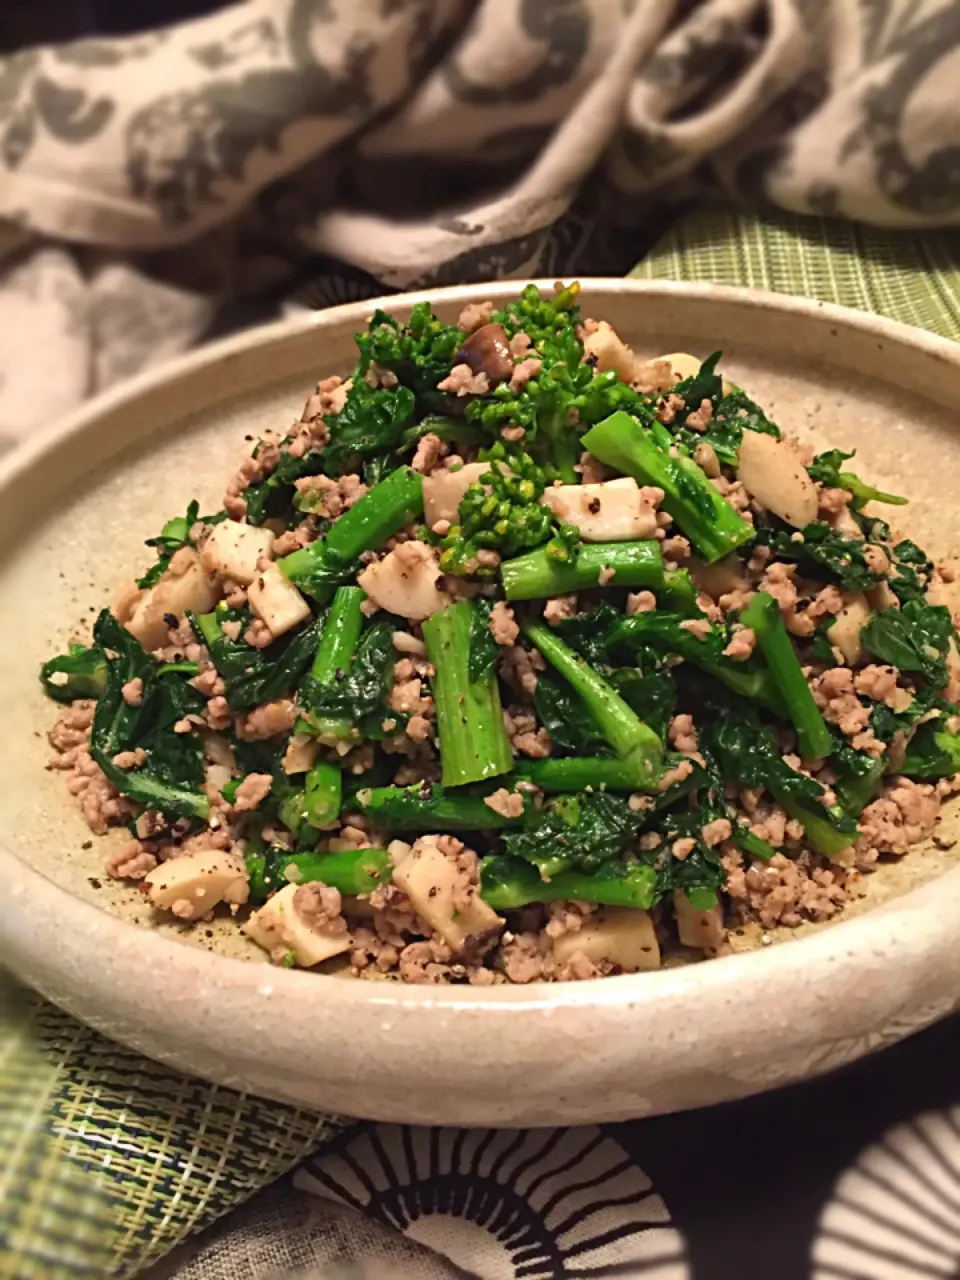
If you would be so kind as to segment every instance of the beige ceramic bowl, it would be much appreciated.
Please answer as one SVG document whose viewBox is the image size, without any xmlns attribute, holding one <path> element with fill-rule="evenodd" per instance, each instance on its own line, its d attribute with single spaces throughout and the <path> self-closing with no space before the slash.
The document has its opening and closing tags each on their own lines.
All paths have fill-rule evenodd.
<svg viewBox="0 0 960 1280">
<path fill-rule="evenodd" d="M 148 912 L 137 892 L 110 884 L 102 874 L 105 844 L 87 833 L 58 776 L 45 771 L 44 731 L 55 717 L 36 680 L 39 664 L 84 628 L 118 585 L 146 562 L 141 543 L 194 497 L 215 508 L 246 435 L 292 423 L 316 377 L 350 367 L 352 337 L 373 307 L 363 303 L 314 314 L 217 345 L 103 398 L 5 462 L 0 472 L 0 704 L 4 713 L 0 746 L 0 958 L 53 1001 L 112 1037 L 174 1066 L 241 1089 L 323 1109 L 392 1121 L 516 1125 L 609 1121 L 717 1102 L 822 1072 L 946 1015 L 960 998 L 960 873 L 951 850 L 930 847 L 870 876 L 863 901 L 839 924 L 786 937 L 722 960 L 579 984 L 483 989 L 410 987 L 277 969 L 246 958 L 228 921 L 195 930 L 147 929 Z M 586 282 L 583 313 L 609 319 L 644 355 L 686 349 L 703 356 L 722 346 L 725 368 L 786 427 L 816 441 L 859 449 L 858 469 L 883 487 L 911 497 L 910 531 L 940 557 L 958 547 L 960 347 L 872 317 L 768 294 L 716 287 L 619 281 Z M 509 284 L 423 294 L 450 318 L 469 300 L 515 294 Z M 958 828 L 955 812 L 941 822 L 940 845 Z M 385 304 L 401 314 L 417 299 L 405 296 Z"/>
</svg>

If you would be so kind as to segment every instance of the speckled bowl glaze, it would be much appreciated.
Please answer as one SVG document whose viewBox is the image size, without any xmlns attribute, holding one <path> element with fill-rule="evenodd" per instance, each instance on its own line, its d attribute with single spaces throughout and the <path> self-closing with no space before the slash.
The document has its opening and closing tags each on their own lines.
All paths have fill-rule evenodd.
<svg viewBox="0 0 960 1280">
<path fill-rule="evenodd" d="M 45 732 L 56 714 L 41 694 L 36 672 L 144 562 L 141 542 L 194 496 L 216 506 L 247 434 L 292 423 L 317 377 L 349 368 L 353 335 L 376 304 L 363 303 L 308 315 L 218 344 L 106 396 L 5 460 L 0 471 L 0 702 L 4 718 L 0 746 L 0 959 L 53 1001 L 106 1034 L 171 1065 L 233 1087 L 321 1109 L 390 1121 L 525 1126 L 609 1121 L 714 1103 L 817 1074 L 902 1037 L 952 1010 L 960 997 L 960 874 L 953 851 L 931 845 L 866 878 L 864 895 L 837 924 L 767 938 L 745 935 L 742 954 L 650 973 L 574 984 L 485 989 L 419 988 L 272 968 L 248 952 L 228 919 L 192 931 L 151 921 L 142 897 L 101 874 L 108 843 L 90 838 L 58 775 L 47 772 Z M 958 549 L 960 348 L 912 329 L 860 314 L 774 295 L 712 286 L 596 280 L 584 282 L 584 314 L 607 318 L 643 355 L 687 348 L 702 357 L 721 346 L 726 369 L 786 427 L 817 443 L 859 449 L 859 468 L 870 480 L 911 497 L 909 532 L 943 559 Z M 452 319 L 466 301 L 515 294 L 516 285 L 501 283 L 390 299 L 385 305 L 401 315 L 423 297 Z M 941 847 L 957 837 L 958 811 L 948 806 L 939 830 Z"/>
</svg>

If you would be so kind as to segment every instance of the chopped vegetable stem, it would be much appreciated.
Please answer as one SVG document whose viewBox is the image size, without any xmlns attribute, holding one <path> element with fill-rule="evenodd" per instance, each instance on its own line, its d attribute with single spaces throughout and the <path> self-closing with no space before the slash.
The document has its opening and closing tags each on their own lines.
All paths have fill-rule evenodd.
<svg viewBox="0 0 960 1280">
<path fill-rule="evenodd" d="M 502 563 L 499 568 L 507 600 L 541 599 L 569 594 L 581 589 L 605 585 L 613 587 L 644 587 L 655 591 L 664 589 L 665 581 L 659 543 L 655 541 L 582 544 L 573 559 L 565 561 L 557 559 L 548 549 L 541 548 Z"/>
<path fill-rule="evenodd" d="M 509 772 L 513 763 L 513 753 L 505 730 L 496 675 L 492 671 L 474 683 L 468 678 L 473 610 L 469 601 L 463 601 L 433 615 L 423 623 L 423 634 L 429 660 L 435 670 L 433 685 L 439 734 L 443 786 L 452 787 L 480 781 Z"/>
</svg>

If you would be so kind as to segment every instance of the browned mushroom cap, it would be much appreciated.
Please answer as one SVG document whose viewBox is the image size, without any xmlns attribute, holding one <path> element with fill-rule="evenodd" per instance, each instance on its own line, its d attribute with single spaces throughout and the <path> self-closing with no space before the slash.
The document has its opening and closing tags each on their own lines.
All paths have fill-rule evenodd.
<svg viewBox="0 0 960 1280">
<path fill-rule="evenodd" d="M 454 358 L 454 364 L 467 364 L 474 374 L 484 372 L 492 386 L 511 377 L 514 370 L 514 361 L 511 355 L 506 331 L 500 323 L 488 323 L 476 330 L 464 343 Z"/>
</svg>

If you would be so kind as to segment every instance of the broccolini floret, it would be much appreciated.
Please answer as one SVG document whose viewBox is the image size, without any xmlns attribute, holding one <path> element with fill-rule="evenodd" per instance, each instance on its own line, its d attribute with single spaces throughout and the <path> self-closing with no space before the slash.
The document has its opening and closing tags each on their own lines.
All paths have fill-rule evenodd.
<svg viewBox="0 0 960 1280">
<path fill-rule="evenodd" d="M 575 527 L 557 522 L 550 508 L 539 501 L 548 481 L 543 469 L 527 454 L 497 442 L 481 457 L 491 467 L 467 492 L 459 506 L 459 521 L 442 540 L 441 568 L 444 572 L 491 577 L 496 574 L 496 565 L 484 565 L 477 553 L 483 550 L 496 551 L 503 559 L 546 544 L 547 555 L 564 562 L 576 554 L 580 534 Z"/>
</svg>

